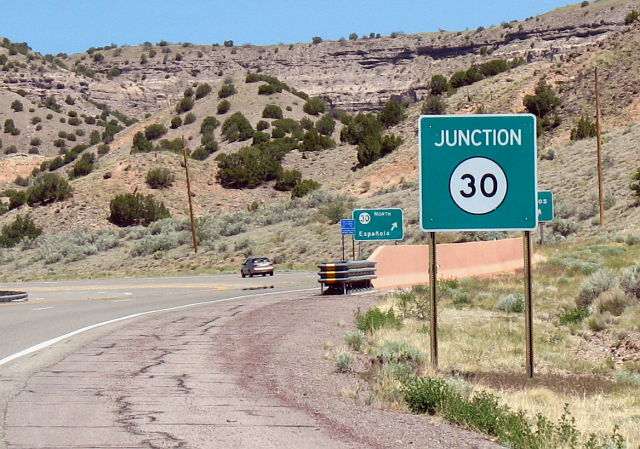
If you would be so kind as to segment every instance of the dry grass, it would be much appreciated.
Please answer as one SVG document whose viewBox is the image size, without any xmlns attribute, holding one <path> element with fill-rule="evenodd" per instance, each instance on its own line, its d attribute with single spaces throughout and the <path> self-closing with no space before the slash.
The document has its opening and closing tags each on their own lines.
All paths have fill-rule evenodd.
<svg viewBox="0 0 640 449">
<path fill-rule="evenodd" d="M 565 325 L 560 322 L 562 307 L 575 307 L 574 300 L 587 273 L 568 270 L 554 262 L 547 262 L 534 269 L 534 343 L 535 377 L 531 381 L 526 377 L 524 319 L 523 313 L 507 313 L 496 310 L 495 305 L 503 295 L 523 289 L 521 275 L 506 275 L 480 280 L 471 279 L 443 284 L 439 299 L 439 373 L 475 391 L 485 390 L 497 395 L 502 403 L 515 410 L 524 410 L 531 419 L 539 412 L 556 423 L 562 417 L 566 403 L 578 430 L 585 435 L 593 432 L 608 436 L 617 425 L 629 448 L 640 448 L 640 376 L 634 363 L 624 361 L 638 356 L 633 351 L 619 352 L 620 341 L 640 341 L 640 300 L 630 298 L 620 317 L 612 321 L 605 331 L 591 332 L 586 320 L 581 324 Z M 639 247 L 609 242 L 597 244 L 572 244 L 549 247 L 544 250 L 548 257 L 563 260 L 561 256 L 598 259 L 601 266 L 613 268 L 618 274 L 623 267 L 635 263 L 640 256 Z M 402 329 L 382 328 L 369 337 L 372 353 L 387 341 L 405 342 L 428 355 L 430 346 L 429 322 L 406 318 Z M 381 369 L 372 379 L 375 404 L 398 408 L 399 378 Z M 396 295 L 387 295 L 380 298 L 380 310 L 401 310 Z M 463 290 L 471 301 L 462 305 L 455 302 Z M 426 364 L 417 373 L 434 375 Z"/>
</svg>

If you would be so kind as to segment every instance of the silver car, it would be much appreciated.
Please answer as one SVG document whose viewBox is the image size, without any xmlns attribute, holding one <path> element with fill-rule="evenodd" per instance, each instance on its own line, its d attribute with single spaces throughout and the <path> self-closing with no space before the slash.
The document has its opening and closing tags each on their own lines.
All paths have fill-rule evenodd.
<svg viewBox="0 0 640 449">
<path fill-rule="evenodd" d="M 273 276 L 274 272 L 274 265 L 268 258 L 264 257 L 252 257 L 247 259 L 241 267 L 241 275 L 243 278 L 247 276 L 254 277 L 252 276 L 260 274 L 264 276 L 268 275 Z"/>
</svg>

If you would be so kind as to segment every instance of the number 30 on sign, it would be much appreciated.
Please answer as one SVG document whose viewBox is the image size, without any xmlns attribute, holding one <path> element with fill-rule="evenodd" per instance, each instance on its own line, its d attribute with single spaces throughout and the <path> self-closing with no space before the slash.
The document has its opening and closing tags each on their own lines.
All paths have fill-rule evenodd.
<svg viewBox="0 0 640 449">
<path fill-rule="evenodd" d="M 421 116 L 419 123 L 420 153 L 421 217 L 422 230 L 428 231 L 503 230 L 533 230 L 537 224 L 536 133 L 535 117 L 529 114 L 505 114 L 507 115 Z"/>
</svg>

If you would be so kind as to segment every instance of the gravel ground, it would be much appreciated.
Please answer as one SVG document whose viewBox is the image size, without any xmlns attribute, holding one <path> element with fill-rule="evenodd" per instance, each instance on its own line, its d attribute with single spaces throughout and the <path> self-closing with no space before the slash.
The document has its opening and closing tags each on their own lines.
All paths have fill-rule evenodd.
<svg viewBox="0 0 640 449">
<path fill-rule="evenodd" d="M 358 308 L 364 311 L 375 304 L 376 293 L 363 295 L 341 296 L 308 296 L 292 303 L 284 302 L 266 306 L 238 316 L 228 324 L 227 334 L 231 338 L 218 348 L 220 356 L 240 372 L 239 382 L 246 390 L 275 396 L 289 407 L 301 410 L 315 417 L 338 438 L 364 448 L 495 448 L 500 447 L 482 436 L 450 425 L 436 418 L 374 408 L 345 394 L 353 391 L 364 382 L 354 373 L 345 374 L 335 373 L 335 362 L 327 357 L 327 348 L 344 346 L 344 334 L 354 328 L 353 312 Z M 368 393 L 362 390 L 361 398 Z"/>
<path fill-rule="evenodd" d="M 215 447 L 241 449 L 475 448 L 499 448 L 482 436 L 449 425 L 435 418 L 377 409 L 344 394 L 363 382 L 356 373 L 340 374 L 335 372 L 335 362 L 326 357 L 328 343 L 337 348 L 342 344 L 344 333 L 353 328 L 353 311 L 359 306 L 363 311 L 375 303 L 375 295 L 323 297 L 301 292 L 292 298 L 262 297 L 168 313 L 133 322 L 102 336 L 29 378 L 24 386 L 8 403 L 4 424 L 4 444 L 10 449 L 115 448 L 138 448 L 210 449 Z"/>
</svg>

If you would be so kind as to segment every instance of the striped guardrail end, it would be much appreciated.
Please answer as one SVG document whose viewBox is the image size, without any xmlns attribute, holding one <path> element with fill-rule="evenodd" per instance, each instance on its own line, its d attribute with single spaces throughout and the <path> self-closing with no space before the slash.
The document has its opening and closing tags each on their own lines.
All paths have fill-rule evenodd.
<svg viewBox="0 0 640 449">
<path fill-rule="evenodd" d="M 0 291 L 0 302 L 23 302 L 28 301 L 28 292 L 8 291 Z"/>
</svg>

